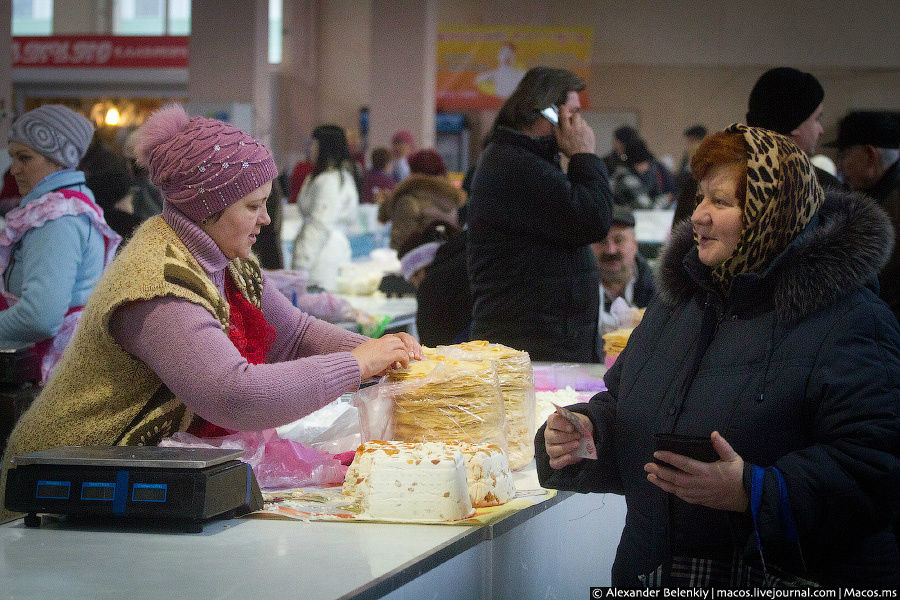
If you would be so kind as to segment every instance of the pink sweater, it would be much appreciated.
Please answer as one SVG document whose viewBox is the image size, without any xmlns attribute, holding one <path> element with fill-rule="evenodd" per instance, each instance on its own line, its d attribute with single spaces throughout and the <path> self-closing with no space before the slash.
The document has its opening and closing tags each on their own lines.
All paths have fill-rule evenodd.
<svg viewBox="0 0 900 600">
<path fill-rule="evenodd" d="M 267 364 L 251 365 L 239 353 L 214 317 L 204 308 L 185 300 L 166 297 L 128 304 L 115 311 L 110 322 L 111 336 L 128 352 L 148 365 L 171 391 L 196 414 L 217 425 L 235 430 L 258 430 L 275 427 L 294 421 L 327 404 L 343 393 L 356 391 L 360 383 L 359 364 L 349 351 L 368 339 L 307 315 L 293 306 L 264 276 L 261 307 L 266 319 L 276 330 L 276 339 L 267 357 Z M 162 215 L 208 274 L 224 298 L 225 271 L 228 261 L 211 238 L 184 215 L 167 204 Z"/>
</svg>

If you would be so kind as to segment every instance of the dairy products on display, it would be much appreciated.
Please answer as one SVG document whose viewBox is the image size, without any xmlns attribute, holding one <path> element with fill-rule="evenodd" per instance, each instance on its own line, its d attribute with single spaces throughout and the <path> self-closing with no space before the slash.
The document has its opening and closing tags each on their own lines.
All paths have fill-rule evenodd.
<svg viewBox="0 0 900 600">
<path fill-rule="evenodd" d="M 506 503 L 516 494 L 507 458 L 500 448 L 494 445 L 450 444 L 431 442 L 418 443 L 374 441 L 360 446 L 346 476 L 342 492 L 359 500 L 363 512 L 374 518 L 422 521 L 441 521 L 462 519 L 471 515 L 473 506 L 491 506 Z"/>
</svg>

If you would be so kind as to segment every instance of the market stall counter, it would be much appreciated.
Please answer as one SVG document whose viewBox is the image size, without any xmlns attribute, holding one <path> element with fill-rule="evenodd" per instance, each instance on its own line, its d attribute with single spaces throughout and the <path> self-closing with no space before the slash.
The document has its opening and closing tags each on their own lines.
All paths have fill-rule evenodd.
<svg viewBox="0 0 900 600">
<path fill-rule="evenodd" d="M 93 598 L 302 598 L 306 599 L 431 597 L 438 593 L 441 598 L 568 598 L 584 596 L 590 586 L 609 585 L 610 567 L 624 522 L 624 500 L 619 496 L 562 493 L 486 526 L 473 526 L 314 522 L 250 519 L 212 521 L 197 535 L 161 529 L 125 527 L 106 524 L 85 525 L 44 517 L 41 528 L 27 528 L 20 518 L 0 526 L 0 598 L 88 597 Z M 515 476 L 522 490 L 538 486 L 533 464 Z"/>
<path fill-rule="evenodd" d="M 611 566 L 625 520 L 624 498 L 614 495 L 541 492 L 533 462 L 513 474 L 520 499 L 490 518 L 469 524 L 412 524 L 247 518 L 210 521 L 198 535 L 155 526 L 71 521 L 45 515 L 40 528 L 28 528 L 20 518 L 0 526 L 0 598 L 88 597 L 93 598 L 302 598 L 306 599 L 365 598 L 583 598 L 591 586 L 609 585 Z M 536 365 L 535 380 L 538 388 L 549 386 L 551 395 L 569 393 L 571 401 L 584 399 L 594 388 L 603 366 Z"/>
</svg>

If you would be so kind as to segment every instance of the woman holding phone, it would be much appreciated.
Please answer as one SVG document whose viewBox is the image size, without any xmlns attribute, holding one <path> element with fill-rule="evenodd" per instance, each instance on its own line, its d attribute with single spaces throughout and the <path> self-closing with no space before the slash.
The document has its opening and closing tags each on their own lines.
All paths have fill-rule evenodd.
<svg viewBox="0 0 900 600">
<path fill-rule="evenodd" d="M 700 189 L 692 219 L 677 226 L 661 260 L 658 294 L 606 379 L 609 390 L 571 408 L 579 427 L 554 414 L 536 436 L 537 464 L 542 485 L 553 488 L 625 494 L 628 511 L 612 574 L 614 587 L 697 585 L 727 587 L 812 582 L 829 586 L 896 587 L 900 580 L 900 557 L 890 523 L 900 504 L 900 327 L 872 287 L 890 252 L 894 234 L 886 214 L 866 197 L 821 189 L 807 155 L 786 137 L 761 129 L 736 125 L 703 140 L 690 165 Z M 706 438 L 714 453 L 712 460 L 678 439 L 669 452 L 656 445 L 655 434 L 675 434 Z M 585 460 L 572 455 L 583 433 L 593 436 L 599 460 Z"/>
</svg>

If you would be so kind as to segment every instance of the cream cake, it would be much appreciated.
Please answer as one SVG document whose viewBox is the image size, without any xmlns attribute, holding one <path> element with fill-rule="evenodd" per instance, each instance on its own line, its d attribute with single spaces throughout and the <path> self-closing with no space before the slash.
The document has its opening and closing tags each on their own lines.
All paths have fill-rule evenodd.
<svg viewBox="0 0 900 600">
<path fill-rule="evenodd" d="M 472 515 L 473 510 L 468 491 L 465 462 L 459 449 L 438 443 L 369 442 L 360 446 L 346 476 L 342 493 L 359 498 L 362 513 L 377 519 L 412 521 L 448 521 L 464 519 Z"/>
<path fill-rule="evenodd" d="M 460 443 L 455 445 L 461 450 L 466 464 L 466 471 L 469 493 L 472 504 L 476 507 L 483 507 L 504 504 L 513 498 L 516 492 L 508 458 L 498 446 L 490 444 L 476 444 Z"/>
<path fill-rule="evenodd" d="M 436 467 L 446 463 L 446 457 L 461 454 L 467 505 L 479 507 L 498 505 L 509 501 L 516 493 L 506 456 L 498 446 L 483 444 L 425 442 L 421 443 L 373 441 L 360 446 L 348 471 L 342 492 L 359 500 L 364 510 L 375 516 L 371 511 L 373 494 L 378 495 L 376 512 L 380 512 L 382 504 L 391 502 L 391 494 L 395 506 L 402 514 L 387 518 L 419 519 L 422 509 L 410 505 L 428 501 L 435 493 L 443 499 L 438 504 L 457 496 L 455 476 Z M 382 499 L 375 487 L 384 487 L 385 480 L 389 484 L 384 491 L 389 499 Z M 445 477 L 443 487 L 433 492 L 437 476 Z M 386 480 L 378 471 L 389 473 Z M 442 517 L 427 520 L 449 520 Z"/>
</svg>

